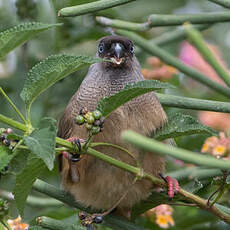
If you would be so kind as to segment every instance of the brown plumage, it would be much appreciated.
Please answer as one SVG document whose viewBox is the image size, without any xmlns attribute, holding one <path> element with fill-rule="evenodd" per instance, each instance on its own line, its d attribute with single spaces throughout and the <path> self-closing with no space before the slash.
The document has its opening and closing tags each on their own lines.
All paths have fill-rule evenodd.
<svg viewBox="0 0 230 230">
<path fill-rule="evenodd" d="M 86 139 L 88 136 L 85 127 L 76 125 L 73 119 L 78 115 L 81 108 L 86 107 L 90 111 L 95 110 L 99 99 L 105 96 L 110 96 L 118 92 L 128 84 L 139 81 L 144 80 L 139 63 L 136 58 L 134 52 L 133 43 L 129 40 L 123 37 L 117 36 L 108 36 L 101 39 L 99 43 L 97 56 L 111 59 L 114 63 L 108 62 L 98 63 L 91 65 L 87 75 L 81 85 L 68 104 L 59 124 L 59 137 L 65 138 L 76 137 Z M 139 180 L 133 186 L 134 175 L 89 155 L 84 155 L 79 162 L 71 163 L 63 157 L 61 170 L 62 184 L 66 190 L 73 194 L 76 200 L 84 205 L 103 210 L 110 209 L 122 196 L 129 188 L 129 192 L 119 204 L 118 209 L 123 213 L 139 201 L 147 198 L 153 187 L 152 182 L 145 180 Z M 156 176 L 160 173 L 164 171 L 164 159 L 157 155 L 148 152 L 144 153 L 123 142 L 120 138 L 122 130 L 130 129 L 148 136 L 163 125 L 167 120 L 166 115 L 160 103 L 154 93 L 152 92 L 136 98 L 120 107 L 107 118 L 106 118 L 103 131 L 95 136 L 94 142 L 106 142 L 116 144 L 126 148 L 136 156 L 140 161 L 145 171 Z M 115 148 L 102 146 L 97 146 L 98 150 L 115 158 L 130 164 L 135 165 L 135 161 L 126 153 Z"/>
</svg>

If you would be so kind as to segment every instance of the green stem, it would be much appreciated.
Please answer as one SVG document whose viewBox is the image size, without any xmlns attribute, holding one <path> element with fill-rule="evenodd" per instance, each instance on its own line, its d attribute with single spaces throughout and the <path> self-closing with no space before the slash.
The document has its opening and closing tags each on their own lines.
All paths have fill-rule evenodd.
<svg viewBox="0 0 230 230">
<path fill-rule="evenodd" d="M 28 131 L 27 130 L 27 129 L 26 125 L 23 124 L 19 122 L 5 116 L 1 114 L 0 115 L 0 122 L 2 122 L 12 127 L 20 130 L 24 132 Z"/>
<path fill-rule="evenodd" d="M 200 82 L 214 90 L 228 97 L 230 97 L 230 89 L 221 85 L 216 82 L 212 80 L 207 76 L 192 68 L 187 66 L 184 64 L 177 58 L 170 54 L 166 51 L 153 44 L 150 44 L 147 40 L 136 34 L 135 33 L 122 30 L 116 30 L 116 33 L 123 35 L 129 38 L 135 42 L 136 44 L 147 52 L 153 55 L 158 57 L 164 62 L 169 65 L 173 66 L 190 77 Z"/>
<path fill-rule="evenodd" d="M 66 17 L 77 16 L 95 12 L 106 9 L 125 4 L 136 0 L 100 0 L 102 1 L 97 1 L 85 4 L 77 5 L 78 6 L 67 7 L 62 9 L 58 12 L 58 16 Z"/>
<path fill-rule="evenodd" d="M 230 1 L 228 0 L 208 0 L 222 6 L 228 8 L 230 8 Z"/>
<path fill-rule="evenodd" d="M 229 22 L 230 20 L 230 15 L 229 11 L 224 11 L 226 12 L 212 12 L 208 13 L 192 14 L 169 15 L 159 14 L 154 14 L 150 15 L 148 19 L 149 25 L 150 27 L 161 26 L 170 26 L 181 25 L 185 23 L 185 22 L 189 22 L 192 24 L 205 24 L 223 22 Z"/>
<path fill-rule="evenodd" d="M 0 87 L 0 91 L 2 94 L 6 99 L 12 107 L 22 120 L 26 125 L 26 121 L 24 117 L 13 102 L 12 101 L 7 95 L 2 88 L 3 87 Z"/>
<path fill-rule="evenodd" d="M 197 167 L 186 167 L 186 168 L 174 171 L 168 173 L 166 174 L 178 180 L 188 179 L 191 180 L 195 178 L 202 179 L 211 178 L 217 176 L 221 176 L 222 174 L 221 170 L 217 169 L 205 169 Z"/>
<path fill-rule="evenodd" d="M 146 31 L 152 28 L 152 27 L 161 26 L 172 26 L 181 25 L 185 23 L 185 22 L 189 22 L 192 24 L 209 24 L 221 22 L 229 22 L 230 20 L 230 14 L 227 10 L 226 12 L 215 12 L 209 13 L 191 14 L 181 15 L 183 14 L 176 15 L 154 14 L 150 15 L 148 18 L 147 22 L 141 23 L 136 23 L 128 21 L 113 19 L 112 19 L 105 17 L 96 17 L 96 21 L 101 25 L 115 28 L 133 31 Z"/>
<path fill-rule="evenodd" d="M 82 226 L 78 225 L 76 224 L 78 223 L 73 224 L 69 224 L 62 221 L 53 219 L 48 217 L 42 216 L 43 217 L 38 217 L 36 220 L 39 226 L 41 226 L 45 228 L 45 229 L 58 230 L 68 229 L 75 230 L 86 230 L 86 228 Z"/>
<path fill-rule="evenodd" d="M 26 204 L 33 206 L 45 207 L 50 206 L 58 206 L 62 205 L 62 202 L 57 201 L 56 199 L 40 197 L 30 196 L 28 196 L 26 202 Z M 0 190 L 0 196 L 10 201 L 13 201 L 14 199 L 14 197 L 11 192 L 6 191 L 2 190 Z"/>
<path fill-rule="evenodd" d="M 188 24 L 187 23 L 184 27 L 188 37 L 192 43 L 196 48 L 202 56 L 213 68 L 222 80 L 230 87 L 230 76 L 229 74 L 220 63 L 216 58 L 207 45 L 202 36 L 199 32 L 190 25 Z"/>
<path fill-rule="evenodd" d="M 187 162 L 203 166 L 216 168 L 223 169 L 229 169 L 230 167 L 230 162 L 225 160 L 219 159 L 217 159 L 213 157 L 201 154 L 199 154 L 183 149 L 167 145 L 164 144 L 155 140 L 141 135 L 132 131 L 124 131 L 122 134 L 122 138 L 126 141 L 132 144 L 137 147 L 147 151 L 154 152 L 164 156 L 168 155 L 184 161 Z"/>
<path fill-rule="evenodd" d="M 186 37 L 186 33 L 184 27 L 179 27 L 178 29 L 168 32 L 166 32 L 160 35 L 155 38 L 149 40 L 150 44 L 154 44 L 160 46 L 168 45 L 169 44 L 176 41 L 180 41 L 185 39 Z M 211 24 L 207 24 L 209 25 L 195 25 L 194 27 L 198 30 L 202 31 L 207 29 L 210 28 Z"/>
<path fill-rule="evenodd" d="M 95 143 L 91 143 L 90 146 L 90 147 L 94 148 L 92 147 L 101 146 L 110 146 L 117 149 L 121 150 L 125 152 L 129 155 L 134 159 L 136 160 L 135 156 L 129 151 L 126 149 L 118 145 L 109 143 L 99 142 L 93 142 Z"/>
<path fill-rule="evenodd" d="M 175 107 L 184 109 L 201 110 L 210 111 L 221 112 L 230 113 L 230 103 L 226 102 L 215 101 L 211 100 L 205 100 L 193 98 L 184 97 L 171 95 L 165 94 L 156 93 L 156 94 L 160 101 L 162 105 L 170 107 Z"/>
<path fill-rule="evenodd" d="M 76 202 L 74 198 L 70 194 L 51 185 L 38 179 L 37 179 L 33 185 L 33 189 L 44 194 L 48 195 L 48 196 L 56 199 L 63 202 L 64 203 L 71 206 L 84 211 L 88 213 L 99 213 L 99 210 L 91 210 L 93 209 L 83 207 L 83 206 Z M 120 229 L 129 230 L 141 230 L 140 227 L 137 227 L 136 224 L 129 222 L 128 221 L 124 219 L 120 219 L 118 216 L 114 216 L 110 214 L 110 215 L 104 217 L 105 221 L 105 224 L 109 226 L 120 226 Z M 128 228 L 124 228 L 124 226 L 128 226 Z"/>
<path fill-rule="evenodd" d="M 132 31 L 146 31 L 150 29 L 150 28 L 148 23 L 136 23 L 125 21 L 120 20 L 116 19 L 111 19 L 106 17 L 98 16 L 97 18 L 96 16 L 96 21 L 100 24 L 104 26 L 116 28 L 125 29 Z"/>
</svg>

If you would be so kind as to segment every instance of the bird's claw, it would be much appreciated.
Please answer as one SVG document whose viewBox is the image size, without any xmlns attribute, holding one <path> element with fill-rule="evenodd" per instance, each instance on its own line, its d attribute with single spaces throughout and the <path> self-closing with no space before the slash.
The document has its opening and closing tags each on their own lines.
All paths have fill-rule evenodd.
<svg viewBox="0 0 230 230">
<path fill-rule="evenodd" d="M 162 179 L 167 183 L 168 187 L 168 195 L 169 199 L 172 199 L 176 193 L 177 194 L 179 192 L 180 188 L 178 181 L 176 179 L 169 176 L 164 177 L 162 174 L 159 174 Z"/>
<path fill-rule="evenodd" d="M 95 229 L 93 228 L 93 224 L 98 224 L 102 223 L 103 220 L 102 215 L 98 214 L 95 214 L 89 215 L 86 213 L 81 211 L 78 215 L 80 220 L 81 220 L 81 224 L 86 227 L 87 227 L 87 230 L 91 230 Z"/>
<path fill-rule="evenodd" d="M 80 157 L 81 155 L 79 153 L 75 154 L 64 151 L 62 153 L 65 158 L 72 161 L 72 162 L 76 162 L 80 161 L 81 157 Z M 77 146 L 79 152 L 81 152 L 82 148 L 82 143 L 85 142 L 83 139 L 81 139 L 74 137 L 70 137 L 72 138 L 69 138 L 66 140 Z"/>
</svg>

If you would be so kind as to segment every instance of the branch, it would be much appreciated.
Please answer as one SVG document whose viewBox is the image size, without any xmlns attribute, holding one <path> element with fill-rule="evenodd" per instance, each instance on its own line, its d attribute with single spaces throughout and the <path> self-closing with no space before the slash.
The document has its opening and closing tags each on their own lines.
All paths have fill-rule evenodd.
<svg viewBox="0 0 230 230">
<path fill-rule="evenodd" d="M 183 64 L 178 58 L 176 58 L 172 55 L 166 51 L 153 44 L 150 44 L 147 40 L 136 34 L 132 32 L 121 30 L 116 30 L 116 33 L 127 37 L 134 41 L 137 45 L 147 52 L 153 55 L 158 57 L 164 62 L 169 65 L 173 66 L 190 77 L 200 82 L 214 90 L 228 97 L 230 97 L 230 89 L 221 85 L 216 82 L 212 80 L 207 76 L 196 70 Z"/>
<path fill-rule="evenodd" d="M 62 221 L 53 219 L 48 217 L 44 217 L 44 216 L 42 217 L 38 217 L 36 220 L 39 226 L 41 226 L 47 229 L 56 230 L 70 229 L 73 230 L 86 230 L 86 228 L 82 226 L 80 226 L 76 224 L 69 224 Z"/>
<path fill-rule="evenodd" d="M 85 211 L 88 213 L 95 213 L 95 212 L 99 213 L 98 210 L 94 210 L 87 208 L 83 207 L 78 203 L 75 200 L 70 194 L 51 185 L 47 183 L 37 179 L 33 185 L 33 189 L 44 194 L 48 195 L 48 196 L 56 199 L 63 202 L 63 203 L 67 204 L 72 207 Z M 109 215 L 104 217 L 105 223 L 105 225 L 110 226 L 114 226 L 114 225 L 118 228 L 116 229 L 131 230 L 144 230 L 144 228 L 138 226 L 134 223 L 127 221 L 127 220 L 111 214 Z M 41 222 L 45 221 L 46 220 L 42 219 Z"/>
<path fill-rule="evenodd" d="M 184 40 L 186 37 L 186 33 L 184 27 L 182 26 L 183 27 L 179 27 L 179 28 L 169 32 L 165 32 L 157 37 L 154 38 L 149 40 L 150 43 L 153 44 L 160 46 L 163 46 L 168 44 L 172 42 Z M 208 29 L 213 24 L 209 24 L 205 25 L 196 25 L 193 27 L 200 31 L 202 31 Z"/>
<path fill-rule="evenodd" d="M 204 165 L 209 166 L 213 166 L 216 168 L 229 169 L 230 165 L 228 161 L 214 159 L 210 157 L 206 156 L 202 156 L 197 155 L 192 152 L 174 147 L 170 147 L 158 142 L 151 140 L 151 143 L 149 139 L 138 134 L 133 134 L 128 131 L 122 137 L 135 145 L 141 146 L 150 151 L 165 154 L 165 150 L 169 154 L 183 160 L 192 160 L 192 162 Z M 99 152 L 91 148 L 86 149 L 86 154 L 96 157 L 108 163 L 125 170 L 134 174 L 141 179 L 145 178 L 151 180 L 155 184 L 161 186 L 167 186 L 167 184 L 162 180 L 152 175 L 148 174 L 141 169 L 125 163 L 115 159 L 105 154 Z M 214 206 L 208 207 L 205 200 L 197 196 L 182 189 L 178 192 L 183 196 L 189 201 L 196 204 L 201 208 L 209 211 L 228 223 L 230 223 L 230 216 L 221 211 Z M 62 192 L 60 196 L 56 197 L 52 196 L 52 197 L 57 198 L 62 201 L 70 204 L 71 205 L 76 205 L 79 209 L 85 210 L 86 209 L 78 204 L 78 203 L 71 200 L 66 201 L 66 193 Z M 72 151 L 77 149 L 69 142 L 61 138 L 57 138 L 57 143 L 65 147 L 69 147 Z M 26 126 L 14 121 L 11 118 L 10 121 L 13 121 L 12 124 L 17 124 L 15 128 L 21 127 L 24 130 Z M 46 191 L 55 193 L 55 189 L 52 191 L 46 189 Z M 152 147 L 152 142 L 155 143 L 155 148 Z M 7 119 L 3 119 L 8 122 L 8 117 Z M 137 140 L 135 135 L 139 135 L 138 136 Z M 6 123 L 11 125 L 11 122 Z M 5 116 L 1 115 L 0 118 Z M 180 157 L 182 154 L 183 158 Z M 36 189 L 36 182 L 35 187 Z"/>
<path fill-rule="evenodd" d="M 188 24 L 187 23 L 184 27 L 189 39 L 199 52 L 202 56 L 211 66 L 222 80 L 230 87 L 230 76 L 229 74 L 220 63 L 216 58 L 207 45 L 207 44 L 200 33 L 190 25 Z"/>
<path fill-rule="evenodd" d="M 122 134 L 122 138 L 126 141 L 130 143 L 139 148 L 146 150 L 146 151 L 155 152 L 159 154 L 164 156 L 168 155 L 177 159 L 183 160 L 183 161 L 203 166 L 216 168 L 223 169 L 227 169 L 227 171 L 230 167 L 230 161 L 227 160 L 217 159 L 211 156 L 206 155 L 202 154 L 198 154 L 184 149 L 172 146 L 166 145 L 165 144 L 155 140 L 154 139 L 143 136 L 135 132 L 131 131 L 127 130 L 129 131 L 124 131 Z"/>
<path fill-rule="evenodd" d="M 226 102 L 215 101 L 211 100 L 207 100 L 192 98 L 177 96 L 165 94 L 157 93 L 156 94 L 162 105 L 170 107 L 175 107 L 184 109 L 201 110 L 209 111 L 222 112 L 230 113 L 230 103 Z"/>
<path fill-rule="evenodd" d="M 120 29 L 128 30 L 133 31 L 146 31 L 152 28 L 152 27 L 161 26 L 175 26 L 184 24 L 185 22 L 189 22 L 192 24 L 206 24 L 222 22 L 229 22 L 230 20 L 230 14 L 227 10 L 226 12 L 221 12 L 203 13 L 199 14 L 171 15 L 157 14 L 153 14 L 149 16 L 147 22 L 141 23 L 136 23 L 122 20 L 112 19 L 105 17 L 96 17 L 96 21 L 100 24 L 104 26 L 112 27 Z"/>
<path fill-rule="evenodd" d="M 228 8 L 230 8 L 230 1 L 228 0 L 208 0 L 222 6 Z"/>
<path fill-rule="evenodd" d="M 26 204 L 32 206 L 42 207 L 53 206 L 58 206 L 62 205 L 62 203 L 55 199 L 49 198 L 40 197 L 32 196 L 28 196 L 27 199 Z M 10 201 L 14 201 L 14 196 L 11 192 L 3 191 L 5 190 L 0 190 L 0 196 Z"/>
<path fill-rule="evenodd" d="M 77 16 L 95 12 L 106 9 L 125 4 L 136 0 L 100 0 L 102 1 L 97 1 L 90 3 L 78 5 L 77 6 L 67 7 L 62 9 L 58 12 L 58 16 L 65 17 Z"/>
<path fill-rule="evenodd" d="M 178 179 L 176 180 L 191 179 L 196 178 L 200 179 L 211 178 L 216 176 L 220 176 L 223 175 L 221 170 L 217 169 L 208 169 L 196 167 L 191 166 L 193 167 L 189 167 L 174 171 L 168 173 L 166 174 L 172 177 Z"/>
</svg>

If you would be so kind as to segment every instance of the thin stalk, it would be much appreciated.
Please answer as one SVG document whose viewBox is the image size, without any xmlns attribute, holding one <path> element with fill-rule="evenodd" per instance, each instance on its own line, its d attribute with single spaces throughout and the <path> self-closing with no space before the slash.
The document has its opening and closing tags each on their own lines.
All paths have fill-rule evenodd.
<svg viewBox="0 0 230 230">
<path fill-rule="evenodd" d="M 164 144 L 155 140 L 141 135 L 135 132 L 131 131 L 124 131 L 122 134 L 122 139 L 123 139 L 129 143 L 133 144 L 135 146 L 144 150 L 157 153 L 164 156 L 168 155 L 184 161 L 198 165 L 222 169 L 227 169 L 227 171 L 230 167 L 230 162 L 225 160 L 219 159 L 206 155 L 202 154 L 198 154 L 184 149 L 167 145 Z"/>
<path fill-rule="evenodd" d="M 85 4 L 78 5 L 70 7 L 67 7 L 62 9 L 58 12 L 58 16 L 65 17 L 78 16 L 86 14 L 95 12 L 106 9 L 125 4 L 136 0 L 100 0 L 102 1 L 97 1 Z"/>
<path fill-rule="evenodd" d="M 25 132 L 27 131 L 27 129 L 26 125 L 23 124 L 19 122 L 5 116 L 1 114 L 0 115 L 0 122 L 2 122 L 12 127 L 22 131 Z"/>
<path fill-rule="evenodd" d="M 146 31 L 150 29 L 149 24 L 147 23 L 135 23 L 127 21 L 120 20 L 116 19 L 112 19 L 105 17 L 101 16 L 97 16 L 99 17 L 96 17 L 96 21 L 100 24 L 104 26 L 116 28 L 122 29 L 126 29 L 132 31 Z"/>
<path fill-rule="evenodd" d="M 211 100 L 207 100 L 192 98 L 177 96 L 165 94 L 156 93 L 156 94 L 162 105 L 170 107 L 175 107 L 183 109 L 201 110 L 208 111 L 212 111 L 219 112 L 230 113 L 230 103 L 226 102 L 215 101 Z"/>
<path fill-rule="evenodd" d="M 26 125 L 26 121 L 24 117 L 16 106 L 12 101 L 7 95 L 4 91 L 2 87 L 0 87 L 0 91 L 2 94 L 4 96 L 11 106 L 19 116 Z"/>
<path fill-rule="evenodd" d="M 217 176 L 221 176 L 222 174 L 221 170 L 217 169 L 208 169 L 197 167 L 186 167 L 186 168 L 174 171 L 167 173 L 167 175 L 172 176 L 170 177 L 175 178 L 178 180 L 189 179 L 191 180 L 195 178 L 202 179 L 211 178 Z"/>
<path fill-rule="evenodd" d="M 228 8 L 230 8 L 230 1 L 228 0 L 208 0 L 222 6 Z"/>
<path fill-rule="evenodd" d="M 192 24 L 205 24 L 223 22 L 229 22 L 230 20 L 230 15 L 229 11 L 225 11 L 223 12 L 212 12 L 208 13 L 190 14 L 171 15 L 157 14 L 153 14 L 149 16 L 148 21 L 150 27 L 161 26 L 170 26 L 181 25 L 185 23 L 185 22 L 189 22 Z"/>
<path fill-rule="evenodd" d="M 127 30 L 139 32 L 146 31 L 154 27 L 161 26 L 173 26 L 182 25 L 186 22 L 190 22 L 192 24 L 211 24 L 221 22 L 229 22 L 230 20 L 230 13 L 227 11 L 223 12 L 214 12 L 208 13 L 192 14 L 188 14 L 182 15 L 184 14 L 175 15 L 157 14 L 153 14 L 149 16 L 147 21 L 142 23 L 136 23 L 128 21 L 113 19 L 105 17 L 100 16 L 96 17 L 96 21 L 100 24 L 104 26 L 110 27 Z"/>
<path fill-rule="evenodd" d="M 229 88 L 223 86 L 212 80 L 207 76 L 196 70 L 183 64 L 178 58 L 176 58 L 172 55 L 166 51 L 153 44 L 152 44 L 147 40 L 136 34 L 132 32 L 121 30 L 116 30 L 116 33 L 127 37 L 134 41 L 137 45 L 147 52 L 153 55 L 158 57 L 164 62 L 169 65 L 173 66 L 190 77 L 198 81 L 216 91 L 228 97 L 230 97 L 230 92 Z"/>
<path fill-rule="evenodd" d="M 199 52 L 202 56 L 212 67 L 221 79 L 230 87 L 230 75 L 224 68 L 216 58 L 207 45 L 207 44 L 200 33 L 190 25 L 188 24 L 187 24 L 183 27 L 185 27 L 185 30 L 189 39 Z"/>
<path fill-rule="evenodd" d="M 181 41 L 185 39 L 186 37 L 186 33 L 184 28 L 183 26 L 169 32 L 165 32 L 162 34 L 154 38 L 149 40 L 150 43 L 153 44 L 160 46 L 163 46 L 171 43 L 177 41 Z M 208 24 L 206 25 L 195 25 L 194 27 L 198 30 L 202 31 L 208 29 L 213 24 Z"/>
<path fill-rule="evenodd" d="M 63 203 L 55 199 L 51 198 L 38 197 L 32 196 L 28 196 L 27 199 L 26 204 L 32 206 L 46 207 L 49 206 L 59 206 Z M 0 196 L 10 201 L 14 201 L 14 197 L 12 193 L 7 191 L 1 190 L 0 191 Z"/>
</svg>

